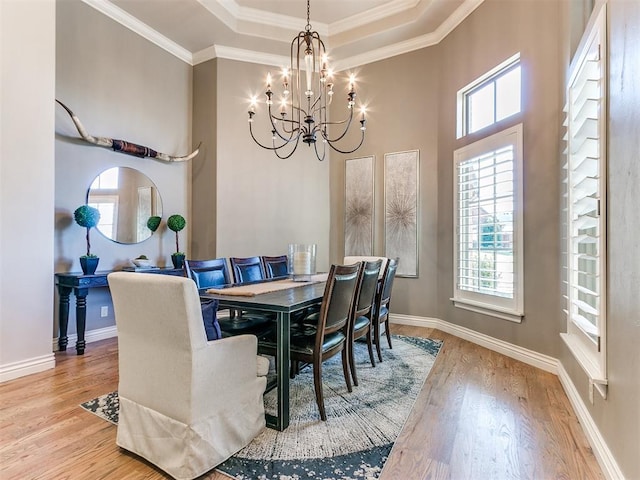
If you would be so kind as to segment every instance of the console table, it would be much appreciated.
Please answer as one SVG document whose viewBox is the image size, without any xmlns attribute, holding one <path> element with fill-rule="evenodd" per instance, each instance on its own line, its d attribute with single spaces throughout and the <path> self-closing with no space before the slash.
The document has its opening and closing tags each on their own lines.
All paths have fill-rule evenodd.
<svg viewBox="0 0 640 480">
<path fill-rule="evenodd" d="M 70 295 L 72 290 L 76 298 L 76 325 L 77 337 L 76 350 L 78 355 L 84 354 L 86 344 L 85 340 L 86 318 L 86 298 L 91 288 L 104 287 L 108 287 L 107 275 L 113 271 L 101 271 L 91 275 L 85 275 L 81 273 L 57 273 L 55 274 L 59 297 L 59 332 L 58 345 L 60 351 L 66 351 L 68 340 L 67 334 L 69 313 Z M 185 272 L 181 269 L 167 268 L 153 268 L 155 269 L 136 270 L 148 273 L 165 274 L 172 275 L 183 276 Z"/>
</svg>

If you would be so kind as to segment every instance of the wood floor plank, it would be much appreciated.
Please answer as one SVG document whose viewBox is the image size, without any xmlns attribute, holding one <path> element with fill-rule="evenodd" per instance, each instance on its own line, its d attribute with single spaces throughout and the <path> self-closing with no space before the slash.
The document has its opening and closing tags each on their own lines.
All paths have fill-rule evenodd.
<svg viewBox="0 0 640 480">
<path fill-rule="evenodd" d="M 392 325 L 393 333 L 444 340 L 444 344 L 381 474 L 380 480 L 441 480 L 562 479 L 601 480 L 603 476 L 560 383 L 555 376 L 440 331 L 414 326 Z M 117 339 L 110 339 L 90 344 L 84 356 L 76 356 L 74 350 L 56 353 L 57 368 L 0 384 L 0 479 L 5 480 L 166 479 L 167 475 L 144 460 L 119 448 L 115 443 L 116 427 L 81 409 L 78 404 L 118 388 Z M 214 470 L 201 478 L 211 480 L 228 480 L 228 476 Z M 383 342 L 383 356 L 387 347 Z"/>
</svg>

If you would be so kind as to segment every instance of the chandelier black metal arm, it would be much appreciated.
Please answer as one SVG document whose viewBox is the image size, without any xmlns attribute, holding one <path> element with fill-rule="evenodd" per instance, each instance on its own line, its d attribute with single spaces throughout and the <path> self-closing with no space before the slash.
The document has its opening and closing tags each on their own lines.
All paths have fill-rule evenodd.
<svg viewBox="0 0 640 480">
<path fill-rule="evenodd" d="M 250 134 L 255 143 L 259 146 L 264 149 L 273 151 L 279 158 L 285 159 L 290 157 L 295 151 L 299 142 L 300 135 L 296 135 L 294 139 L 293 135 L 290 139 L 282 138 L 285 142 L 284 144 L 277 146 L 275 144 L 275 138 L 272 136 L 273 146 L 268 146 L 261 143 L 255 136 L 252 128 L 253 118 L 252 118 L 255 112 L 249 111 L 249 126 Z M 280 156 L 279 150 L 289 144 L 295 140 L 295 145 L 290 153 L 284 156 Z M 276 129 L 275 134 L 279 134 Z M 272 135 L 275 132 L 272 130 Z"/>
<path fill-rule="evenodd" d="M 307 23 L 304 30 L 298 33 L 291 43 L 289 68 L 284 69 L 282 73 L 282 89 L 279 95 L 280 107 L 279 114 L 273 111 L 275 97 L 270 73 L 267 77 L 265 96 L 272 139 L 272 146 L 262 144 L 255 136 L 252 123 L 256 115 L 254 99 L 249 112 L 249 128 L 252 139 L 262 148 L 273 151 L 279 158 L 289 158 L 297 148 L 301 139 L 310 147 L 313 143 L 317 160 L 323 160 L 326 155 L 326 143 L 335 151 L 344 154 L 352 153 L 361 147 L 365 139 L 366 122 L 363 108 L 360 121 L 361 137 L 356 147 L 345 149 L 337 145 L 349 132 L 353 122 L 356 94 L 354 76 L 349 78 L 347 98 L 348 117 L 340 121 L 328 122 L 328 109 L 332 102 L 334 94 L 334 86 L 324 43 L 317 32 L 311 30 L 310 19 L 310 1 L 307 0 Z M 330 130 L 341 127 L 336 137 L 331 137 Z M 319 140 L 324 144 L 321 152 L 318 146 Z"/>
</svg>

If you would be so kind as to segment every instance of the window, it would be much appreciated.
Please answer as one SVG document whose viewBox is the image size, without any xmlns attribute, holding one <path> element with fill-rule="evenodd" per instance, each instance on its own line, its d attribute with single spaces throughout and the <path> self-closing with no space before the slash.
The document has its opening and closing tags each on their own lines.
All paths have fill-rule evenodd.
<svg viewBox="0 0 640 480">
<path fill-rule="evenodd" d="M 454 304 L 459 307 L 513 321 L 520 322 L 523 315 L 522 246 L 522 123 L 454 151 L 455 168 L 454 177 L 454 207 L 456 232 L 454 250 Z"/>
<path fill-rule="evenodd" d="M 460 138 L 470 133 L 474 133 L 514 115 L 521 112 L 521 77 L 520 54 L 518 53 L 462 89 L 458 93 L 458 128 L 457 137 Z"/>
<path fill-rule="evenodd" d="M 567 93 L 567 161 L 565 165 L 566 223 L 567 232 L 565 269 L 567 332 L 561 335 L 566 344 L 602 395 L 606 396 L 606 316 L 606 217 L 606 116 L 606 15 L 604 6 L 593 17 L 579 47 L 571 67 Z"/>
<path fill-rule="evenodd" d="M 119 168 L 111 168 L 97 176 L 90 186 L 90 190 L 100 190 L 102 194 L 93 194 L 91 198 L 94 202 L 89 205 L 96 208 L 100 211 L 100 219 L 98 225 L 98 229 L 108 238 L 115 238 L 117 227 L 117 215 L 119 198 L 117 191 L 119 184 Z"/>
<path fill-rule="evenodd" d="M 89 205 L 97 209 L 100 213 L 100 219 L 97 226 L 100 232 L 104 234 L 108 238 L 116 238 L 117 230 L 117 221 L 118 201 L 119 199 L 117 195 L 94 195 L 91 196 L 93 201 Z"/>
</svg>

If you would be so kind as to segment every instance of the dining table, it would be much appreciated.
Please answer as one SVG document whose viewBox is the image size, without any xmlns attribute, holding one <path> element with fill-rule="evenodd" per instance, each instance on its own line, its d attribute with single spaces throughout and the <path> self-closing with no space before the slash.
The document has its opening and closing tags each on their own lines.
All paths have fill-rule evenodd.
<svg viewBox="0 0 640 480">
<path fill-rule="evenodd" d="M 212 289 L 201 289 L 199 293 L 202 298 L 215 299 L 219 302 L 219 309 L 248 310 L 263 313 L 275 313 L 276 343 L 276 369 L 274 383 L 267 384 L 267 391 L 276 387 L 276 415 L 266 413 L 266 425 L 281 432 L 289 426 L 290 419 L 289 390 L 290 325 L 292 315 L 322 301 L 326 282 L 326 274 L 322 275 L 311 276 L 308 282 L 297 282 L 290 279 L 284 279 L 271 282 L 262 282 L 251 284 L 233 285 Z"/>
</svg>

